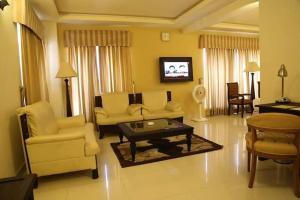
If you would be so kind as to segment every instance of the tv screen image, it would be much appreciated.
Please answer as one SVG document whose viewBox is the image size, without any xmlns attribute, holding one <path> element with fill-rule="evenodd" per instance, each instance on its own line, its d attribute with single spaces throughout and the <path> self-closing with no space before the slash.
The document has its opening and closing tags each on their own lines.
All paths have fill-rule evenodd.
<svg viewBox="0 0 300 200">
<path fill-rule="evenodd" d="M 161 82 L 176 82 L 189 81 L 193 81 L 193 79 L 192 58 L 190 57 L 161 57 L 159 58 L 160 68 L 160 78 Z"/>
<path fill-rule="evenodd" d="M 187 77 L 189 76 L 188 69 L 188 62 L 165 62 L 164 64 L 165 76 L 168 77 Z"/>
</svg>

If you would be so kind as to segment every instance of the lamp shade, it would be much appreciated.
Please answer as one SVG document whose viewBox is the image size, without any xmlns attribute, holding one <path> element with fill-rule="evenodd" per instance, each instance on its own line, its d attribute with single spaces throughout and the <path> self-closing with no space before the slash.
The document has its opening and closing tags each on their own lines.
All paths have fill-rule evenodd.
<svg viewBox="0 0 300 200">
<path fill-rule="evenodd" d="M 260 71 L 260 67 L 258 66 L 256 62 L 248 62 L 245 69 L 245 72 L 255 72 Z"/>
<path fill-rule="evenodd" d="M 73 69 L 69 63 L 61 63 L 60 69 L 59 70 L 57 74 L 56 73 L 56 78 L 64 78 L 77 77 L 77 74 Z"/>
<path fill-rule="evenodd" d="M 286 68 L 284 64 L 282 64 L 278 72 L 278 76 L 281 77 L 287 77 L 288 75 Z"/>
</svg>

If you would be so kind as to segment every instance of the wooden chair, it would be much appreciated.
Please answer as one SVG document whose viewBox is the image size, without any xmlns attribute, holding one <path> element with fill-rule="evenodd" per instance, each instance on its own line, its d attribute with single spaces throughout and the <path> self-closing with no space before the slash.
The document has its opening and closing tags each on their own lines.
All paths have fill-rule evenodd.
<svg viewBox="0 0 300 200">
<path fill-rule="evenodd" d="M 299 168 L 300 156 L 299 152 L 300 138 L 300 117 L 294 115 L 278 113 L 266 113 L 250 117 L 247 121 L 247 125 L 251 132 L 246 133 L 246 139 L 248 155 L 248 171 L 250 171 L 250 178 L 248 187 L 252 188 L 254 183 L 257 160 L 258 156 L 259 157 L 267 158 L 275 160 L 286 160 L 293 161 L 293 184 L 294 192 L 297 197 L 300 197 L 299 192 Z M 251 163 L 251 169 L 250 166 L 250 161 Z"/>
<path fill-rule="evenodd" d="M 251 113 L 253 113 L 253 103 L 252 99 L 245 99 L 245 96 L 247 96 L 251 97 L 251 94 L 239 94 L 238 84 L 237 82 L 233 82 L 231 83 L 227 83 L 227 89 L 228 107 L 228 115 L 230 115 L 231 106 L 234 105 L 238 106 L 237 107 L 237 113 L 239 112 L 239 108 L 241 105 L 241 114 L 242 118 L 244 114 L 244 107 L 245 105 L 249 105 L 251 110 Z"/>
</svg>

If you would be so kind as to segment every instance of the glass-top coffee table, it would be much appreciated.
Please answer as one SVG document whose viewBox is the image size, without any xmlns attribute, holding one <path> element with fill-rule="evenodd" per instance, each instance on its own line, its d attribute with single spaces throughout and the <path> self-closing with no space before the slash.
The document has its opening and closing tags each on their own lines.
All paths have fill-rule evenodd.
<svg viewBox="0 0 300 200">
<path fill-rule="evenodd" d="M 123 136 L 125 136 L 130 143 L 131 153 L 132 157 L 132 161 L 135 161 L 136 146 L 136 142 L 146 140 L 151 140 L 180 135 L 186 135 L 186 139 L 188 150 L 189 152 L 191 149 L 191 139 L 194 128 L 185 124 L 179 122 L 175 120 L 169 119 L 158 119 L 154 120 L 149 120 L 133 122 L 120 123 L 118 126 L 120 130 L 119 135 L 121 144 L 123 141 Z"/>
</svg>

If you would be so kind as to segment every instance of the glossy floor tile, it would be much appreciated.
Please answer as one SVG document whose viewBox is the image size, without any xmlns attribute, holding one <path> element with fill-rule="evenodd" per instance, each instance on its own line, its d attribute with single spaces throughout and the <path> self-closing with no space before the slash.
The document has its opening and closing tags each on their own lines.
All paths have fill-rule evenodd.
<svg viewBox="0 0 300 200">
<path fill-rule="evenodd" d="M 89 171 L 85 171 L 41 178 L 39 180 L 39 187 L 34 192 L 36 200 L 86 200 L 186 200 L 215 199 L 260 200 L 264 199 L 281 200 L 296 199 L 292 190 L 292 165 L 281 165 L 269 160 L 258 162 L 256 177 L 253 189 L 247 189 L 249 174 L 246 169 L 247 154 L 245 148 L 245 143 L 244 136 L 247 130 L 245 118 L 243 119 L 239 116 L 233 115 L 231 116 L 220 116 L 212 117 L 205 123 L 186 121 L 186 123 L 195 127 L 195 134 L 196 134 L 225 146 L 222 150 L 190 156 L 133 167 L 125 168 L 121 168 L 118 161 L 111 148 L 109 143 L 118 141 L 117 135 L 110 135 L 99 141 L 101 151 L 98 157 L 99 171 L 99 179 L 95 180 L 91 179 Z"/>
</svg>

